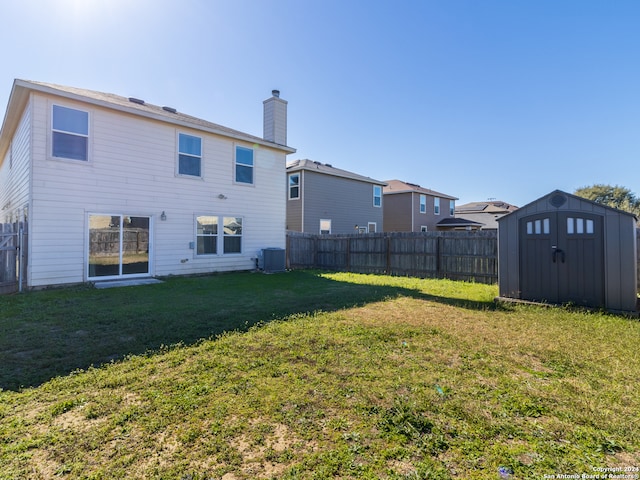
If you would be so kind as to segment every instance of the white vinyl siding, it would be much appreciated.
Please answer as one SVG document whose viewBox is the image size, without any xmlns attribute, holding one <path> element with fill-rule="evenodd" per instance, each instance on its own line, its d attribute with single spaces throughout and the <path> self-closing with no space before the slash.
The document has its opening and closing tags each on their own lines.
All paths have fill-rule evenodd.
<svg viewBox="0 0 640 480">
<path fill-rule="evenodd" d="M 28 214 L 30 199 L 29 181 L 30 169 L 31 121 L 31 104 L 28 103 L 19 123 L 12 141 L 0 168 L 0 207 L 0 223 L 12 223 L 18 221 L 23 221 Z"/>
<path fill-rule="evenodd" d="M 150 263 L 150 275 L 195 274 L 219 271 L 254 269 L 256 252 L 263 248 L 285 248 L 286 183 L 284 151 L 266 147 L 254 150 L 253 180 L 256 188 L 247 189 L 233 181 L 235 174 L 235 145 L 232 139 L 195 130 L 180 129 L 186 134 L 202 137 L 203 167 L 207 174 L 203 181 L 195 182 L 190 177 L 176 176 L 176 159 L 178 132 L 173 125 L 78 102 L 69 107 L 88 110 L 91 118 L 91 169 L 83 162 L 48 162 L 47 135 L 52 97 L 33 94 L 32 176 L 33 196 L 30 223 L 30 252 L 31 286 L 81 282 L 86 281 L 87 223 L 88 212 L 109 212 L 151 217 L 154 251 Z M 196 255 L 194 244 L 194 216 L 208 211 L 228 213 L 243 218 L 242 253 L 219 256 Z M 163 210 L 166 214 L 166 221 L 159 221 Z"/>
</svg>

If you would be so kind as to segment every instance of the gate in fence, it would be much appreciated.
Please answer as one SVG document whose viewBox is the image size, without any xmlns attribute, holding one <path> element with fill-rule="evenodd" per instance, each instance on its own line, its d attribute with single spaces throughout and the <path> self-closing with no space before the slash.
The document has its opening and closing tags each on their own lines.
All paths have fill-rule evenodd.
<svg viewBox="0 0 640 480">
<path fill-rule="evenodd" d="M 0 294 L 13 293 L 22 291 L 26 283 L 25 272 L 26 272 L 27 254 L 26 248 L 27 224 L 23 222 L 8 224 L 0 224 Z"/>
</svg>

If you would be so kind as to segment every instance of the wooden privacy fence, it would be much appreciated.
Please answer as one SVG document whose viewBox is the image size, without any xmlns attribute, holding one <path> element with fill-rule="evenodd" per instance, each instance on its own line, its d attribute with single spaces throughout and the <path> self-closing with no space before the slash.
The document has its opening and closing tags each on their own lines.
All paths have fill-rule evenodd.
<svg viewBox="0 0 640 480">
<path fill-rule="evenodd" d="M 21 223 L 4 224 L 0 224 L 0 294 L 11 293 L 22 290 L 26 283 L 25 277 L 27 258 L 26 240 L 27 234 L 27 223 L 19 222 Z"/>
<path fill-rule="evenodd" d="M 444 278 L 485 283 L 497 283 L 497 236 L 495 232 L 390 232 L 367 234 L 333 235 L 321 235 L 287 232 L 287 269 L 315 268 L 353 272 L 436 278 Z"/>
</svg>

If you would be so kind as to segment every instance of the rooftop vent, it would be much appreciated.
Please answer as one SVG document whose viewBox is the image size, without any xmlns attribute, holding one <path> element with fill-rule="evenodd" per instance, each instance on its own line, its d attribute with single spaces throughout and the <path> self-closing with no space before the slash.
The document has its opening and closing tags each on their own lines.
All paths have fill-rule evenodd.
<svg viewBox="0 0 640 480">
<path fill-rule="evenodd" d="M 136 104 L 143 105 L 145 104 L 145 102 L 144 100 L 133 97 L 129 97 L 129 101 Z"/>
<path fill-rule="evenodd" d="M 327 163 L 327 164 L 324 165 L 331 168 L 332 168 L 332 165 Z"/>
<path fill-rule="evenodd" d="M 162 109 L 166 111 L 174 114 L 178 112 L 177 111 L 175 108 L 166 106 L 163 106 Z"/>
</svg>

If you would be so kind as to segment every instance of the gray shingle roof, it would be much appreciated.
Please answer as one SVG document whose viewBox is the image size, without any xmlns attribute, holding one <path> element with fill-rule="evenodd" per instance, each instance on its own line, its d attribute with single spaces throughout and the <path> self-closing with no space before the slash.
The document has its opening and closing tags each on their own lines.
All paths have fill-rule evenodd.
<svg viewBox="0 0 640 480">
<path fill-rule="evenodd" d="M 287 163 L 287 172 L 293 172 L 301 170 L 307 170 L 328 175 L 330 175 L 361 181 L 378 185 L 385 186 L 386 182 L 377 180 L 351 172 L 333 167 L 331 164 L 323 164 L 320 162 L 314 161 L 307 159 L 300 159 Z"/>
<path fill-rule="evenodd" d="M 387 185 L 382 192 L 385 194 L 393 194 L 413 192 L 424 194 L 436 197 L 444 198 L 452 200 L 457 200 L 457 197 L 456 197 L 432 190 L 413 183 L 405 182 L 398 180 L 386 180 Z"/>
<path fill-rule="evenodd" d="M 15 79 L 12 91 L 2 128 L 2 136 L 9 135 L 13 132 L 9 132 L 17 121 L 9 115 L 9 110 L 13 108 L 19 108 L 19 104 L 25 101 L 25 92 L 30 90 L 55 95 L 133 114 L 203 131 L 278 149 L 291 153 L 296 152 L 293 148 L 268 141 L 262 138 L 179 112 L 176 109 L 150 104 L 140 100 L 102 92 L 41 82 Z M 0 147 L 4 146 L 0 137 Z"/>
</svg>

